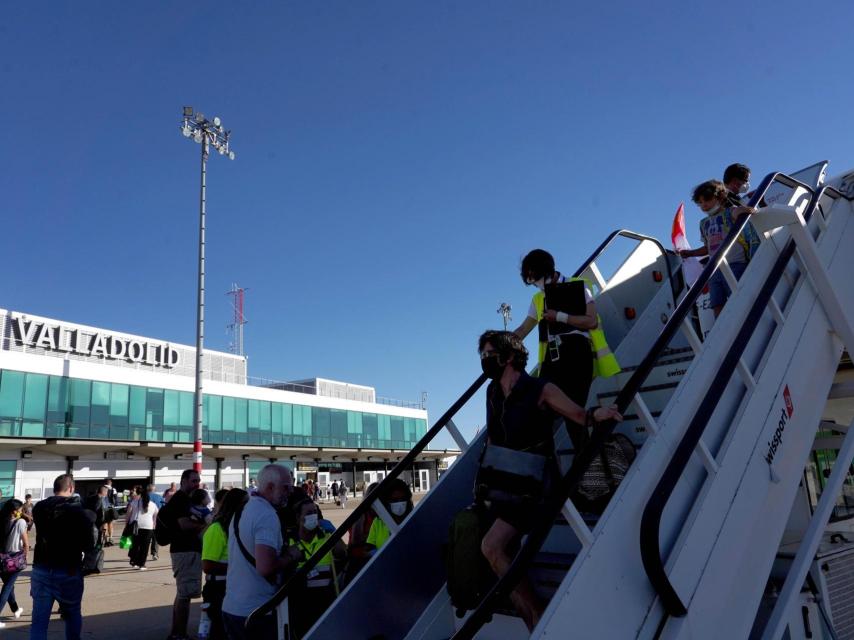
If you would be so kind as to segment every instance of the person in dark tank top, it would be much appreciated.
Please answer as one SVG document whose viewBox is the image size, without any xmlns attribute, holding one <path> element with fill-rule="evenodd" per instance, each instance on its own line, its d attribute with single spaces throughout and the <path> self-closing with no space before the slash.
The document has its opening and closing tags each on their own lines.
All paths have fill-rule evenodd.
<svg viewBox="0 0 854 640">
<path fill-rule="evenodd" d="M 483 371 L 491 380 L 487 390 L 487 434 L 489 444 L 552 457 L 554 453 L 553 425 L 555 413 L 582 425 L 609 420 L 623 420 L 615 406 L 592 408 L 587 411 L 569 398 L 554 384 L 542 379 L 530 377 L 525 371 L 528 358 L 528 352 L 519 336 L 510 331 L 488 331 L 480 336 L 478 347 Z M 483 538 L 481 549 L 496 575 L 503 576 L 513 559 L 508 551 L 533 524 L 536 507 L 531 505 L 504 505 L 493 508 L 495 520 Z M 543 605 L 536 596 L 529 582 L 525 578 L 511 594 L 511 600 L 528 627 L 533 630 L 543 612 Z"/>
</svg>

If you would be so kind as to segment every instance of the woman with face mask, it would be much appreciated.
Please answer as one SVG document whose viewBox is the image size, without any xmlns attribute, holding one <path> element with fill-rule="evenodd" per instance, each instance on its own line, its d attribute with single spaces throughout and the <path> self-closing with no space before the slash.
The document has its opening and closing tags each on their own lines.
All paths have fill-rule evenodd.
<svg viewBox="0 0 854 640">
<path fill-rule="evenodd" d="M 327 552 L 307 576 L 305 588 L 293 596 L 290 607 L 290 617 L 298 638 L 303 636 L 337 596 L 338 591 L 336 561 L 343 559 L 347 553 L 343 541 L 338 541 L 332 552 Z M 312 500 L 308 499 L 294 506 L 298 521 L 296 537 L 289 540 L 289 545 L 302 551 L 303 559 L 297 563 L 300 568 L 328 539 L 330 534 L 323 531 L 320 525 L 322 517 L 319 507 Z"/>
<path fill-rule="evenodd" d="M 382 502 L 394 521 L 399 525 L 413 509 L 411 488 L 402 479 L 396 478 L 391 482 L 391 487 Z M 366 541 L 367 548 L 372 550 L 381 548 L 390 537 L 391 533 L 388 527 L 378 516 L 373 522 Z"/>
</svg>

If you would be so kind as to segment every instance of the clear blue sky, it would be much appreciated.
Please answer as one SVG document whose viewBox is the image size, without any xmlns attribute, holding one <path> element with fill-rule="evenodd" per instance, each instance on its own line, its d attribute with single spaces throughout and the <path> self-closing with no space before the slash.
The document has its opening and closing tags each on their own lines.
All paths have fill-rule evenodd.
<svg viewBox="0 0 854 640">
<path fill-rule="evenodd" d="M 519 259 L 535 246 L 553 251 L 561 268 L 570 273 L 611 230 L 622 226 L 667 239 L 674 210 L 697 182 L 720 175 L 727 163 L 740 160 L 754 168 L 754 185 L 770 170 L 793 170 L 827 158 L 833 174 L 854 166 L 851 33 L 854 8 L 850 3 L 620 2 L 586 6 L 572 2 L 418 2 L 87 3 L 59 2 L 4 3 L 0 25 L 0 190 L 2 201 L 0 307 L 190 344 L 194 342 L 199 148 L 178 133 L 182 105 L 191 105 L 232 128 L 236 162 L 213 156 L 208 170 L 208 346 L 226 350 L 230 306 L 225 294 L 233 281 L 248 288 L 246 342 L 252 375 L 281 379 L 321 376 L 375 386 L 380 395 L 416 400 L 427 390 L 432 423 L 480 372 L 475 349 L 479 332 L 499 325 L 498 303 L 512 303 L 515 324 L 523 318 L 531 293 L 518 278 Z M 480 397 L 457 420 L 468 434 L 485 419 Z M 689 203 L 686 214 L 694 243 L 699 212 Z"/>
</svg>

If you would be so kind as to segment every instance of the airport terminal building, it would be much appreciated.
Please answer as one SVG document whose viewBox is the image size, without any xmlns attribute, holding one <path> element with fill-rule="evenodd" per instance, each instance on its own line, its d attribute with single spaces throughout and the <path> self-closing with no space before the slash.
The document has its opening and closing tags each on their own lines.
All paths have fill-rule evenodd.
<svg viewBox="0 0 854 640">
<path fill-rule="evenodd" d="M 0 309 L 0 487 L 4 496 L 32 494 L 35 500 L 51 495 L 53 478 L 66 471 L 74 474 L 79 493 L 84 495 L 111 476 L 118 490 L 152 481 L 162 490 L 192 464 L 195 348 L 189 346 Z M 242 486 L 269 461 L 290 466 L 299 481 L 310 478 L 324 485 L 343 478 L 352 489 L 379 479 L 414 445 L 427 429 L 427 412 L 413 404 L 378 401 L 373 388 L 321 379 L 276 383 L 248 378 L 246 357 L 207 350 L 203 353 L 203 429 L 204 451 L 202 480 L 210 488 Z M 437 479 L 441 460 L 457 452 L 425 451 L 405 477 L 416 490 L 427 490 Z"/>
</svg>

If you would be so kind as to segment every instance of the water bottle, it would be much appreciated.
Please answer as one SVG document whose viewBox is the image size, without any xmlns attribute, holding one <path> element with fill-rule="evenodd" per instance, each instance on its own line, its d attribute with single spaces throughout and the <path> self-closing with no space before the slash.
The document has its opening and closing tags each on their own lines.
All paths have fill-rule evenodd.
<svg viewBox="0 0 854 640">
<path fill-rule="evenodd" d="M 211 621 L 208 615 L 207 610 L 209 606 L 209 603 L 202 603 L 197 636 L 198 640 L 205 640 L 209 637 L 210 633 Z"/>
</svg>

